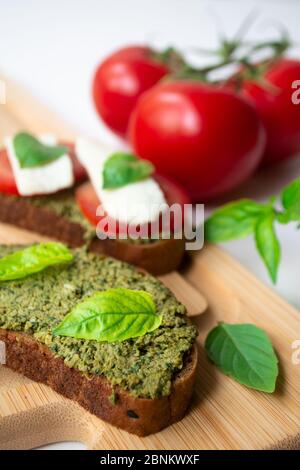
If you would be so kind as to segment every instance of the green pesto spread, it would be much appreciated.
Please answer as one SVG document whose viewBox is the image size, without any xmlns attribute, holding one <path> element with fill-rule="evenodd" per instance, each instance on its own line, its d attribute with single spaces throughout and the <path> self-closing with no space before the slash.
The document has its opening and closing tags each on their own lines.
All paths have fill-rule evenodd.
<svg viewBox="0 0 300 470">
<path fill-rule="evenodd" d="M 35 196 L 28 198 L 31 203 L 38 206 L 47 208 L 52 211 L 70 221 L 79 224 L 83 227 L 84 231 L 84 239 L 88 242 L 95 237 L 96 233 L 96 229 L 83 215 L 75 199 L 74 194 L 74 190 L 73 189 L 69 190 L 66 190 L 50 196 Z"/>
<path fill-rule="evenodd" d="M 21 280 L 0 282 L 0 327 L 10 330 L 24 332 L 47 345 L 56 356 L 63 358 L 68 366 L 78 369 L 88 375 L 104 375 L 114 386 L 118 385 L 134 396 L 153 398 L 170 394 L 172 377 L 183 367 L 184 356 L 191 348 L 197 334 L 195 327 L 188 324 L 185 315 L 185 308 L 159 280 L 149 275 L 143 275 L 127 264 L 110 258 L 88 253 L 82 248 L 74 251 L 74 261 L 69 265 L 50 267 L 43 271 Z M 105 290 L 113 287 L 120 287 L 147 291 L 152 294 L 159 314 L 163 316 L 162 325 L 156 330 L 143 336 L 117 343 L 112 343 L 81 340 L 68 337 L 53 337 L 51 331 L 79 301 L 97 291 Z M 0 258 L 20 248 L 18 247 L 0 246 Z"/>
</svg>

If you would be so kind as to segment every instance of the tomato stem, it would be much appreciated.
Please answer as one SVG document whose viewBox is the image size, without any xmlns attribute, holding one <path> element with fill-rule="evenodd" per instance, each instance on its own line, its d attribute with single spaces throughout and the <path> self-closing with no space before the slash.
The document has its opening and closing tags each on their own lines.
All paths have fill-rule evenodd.
<svg viewBox="0 0 300 470">
<path fill-rule="evenodd" d="M 176 73 L 182 69 L 183 68 L 187 66 L 187 64 L 182 54 L 175 48 L 171 46 L 172 47 L 167 47 L 167 48 L 160 52 L 154 52 L 153 55 L 154 58 L 159 61 L 166 65 L 169 69 L 171 73 Z"/>
<path fill-rule="evenodd" d="M 264 71 L 275 61 L 285 54 L 292 44 L 286 32 L 287 31 L 283 31 L 279 39 L 264 41 L 255 44 L 244 41 L 241 34 L 236 34 L 233 39 L 228 39 L 223 37 L 220 41 L 220 46 L 215 50 L 198 50 L 199 52 L 213 55 L 219 58 L 218 62 L 201 68 L 194 67 L 185 60 L 184 56 L 173 47 L 169 47 L 160 53 L 155 53 L 155 57 L 168 65 L 170 72 L 169 79 L 192 79 L 212 83 L 212 81 L 208 76 L 210 72 L 217 70 L 228 65 L 234 65 L 242 67 L 243 71 L 236 74 L 239 85 L 243 80 L 251 78 L 259 80 L 262 75 L 262 71 Z M 261 62 L 254 58 L 255 54 L 265 51 L 271 50 L 268 57 Z M 244 52 L 239 58 L 238 55 L 242 52 Z M 241 27 L 239 31 L 243 31 Z M 249 17 L 247 20 L 249 24 Z"/>
</svg>

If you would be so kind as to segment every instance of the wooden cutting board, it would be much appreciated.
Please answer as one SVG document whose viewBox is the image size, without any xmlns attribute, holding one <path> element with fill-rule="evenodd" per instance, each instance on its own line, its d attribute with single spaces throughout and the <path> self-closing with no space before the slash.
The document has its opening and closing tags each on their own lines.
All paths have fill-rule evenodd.
<svg viewBox="0 0 300 470">
<path fill-rule="evenodd" d="M 200 331 L 198 342 L 200 357 L 195 394 L 189 411 L 183 420 L 157 434 L 144 438 L 140 438 L 117 429 L 92 416 L 75 403 L 62 397 L 47 387 L 20 376 L 1 366 L 0 371 L 0 449 L 26 449 L 61 440 L 80 440 L 90 449 L 229 449 L 300 448 L 300 364 L 293 364 L 293 343 L 300 338 L 300 313 L 280 298 L 271 290 L 262 284 L 230 257 L 215 246 L 206 246 L 204 250 L 194 255 L 182 273 L 172 273 L 161 278 L 187 306 L 190 315 L 206 312 L 193 318 Z M 203 350 L 204 340 L 209 330 L 220 320 L 233 323 L 252 322 L 265 329 L 274 344 L 280 359 L 280 374 L 276 393 L 271 395 L 247 389 L 222 374 L 207 359 Z M 0 106 L 0 140 L 6 135 L 19 129 L 25 128 L 34 132 L 53 132 L 62 137 L 71 137 L 75 134 L 68 126 L 43 107 L 19 86 L 7 80 L 7 104 Z M 24 243 L 42 239 L 37 235 L 0 224 L 0 243 Z M 210 307 L 206 310 L 206 299 Z"/>
</svg>

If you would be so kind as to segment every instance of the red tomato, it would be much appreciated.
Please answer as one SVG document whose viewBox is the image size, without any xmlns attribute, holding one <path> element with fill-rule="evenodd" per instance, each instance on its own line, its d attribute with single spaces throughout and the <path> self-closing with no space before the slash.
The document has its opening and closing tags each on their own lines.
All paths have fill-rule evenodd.
<svg viewBox="0 0 300 470">
<path fill-rule="evenodd" d="M 74 174 L 74 178 L 76 183 L 78 183 L 82 181 L 86 178 L 86 173 L 85 169 L 81 164 L 77 158 L 75 152 L 74 144 L 72 143 L 64 143 L 63 141 L 63 145 L 69 146 L 70 150 L 70 151 L 69 155 L 72 161 Z"/>
<path fill-rule="evenodd" d="M 1 149 L 3 150 L 0 150 L 0 191 L 1 193 L 17 195 L 19 194 L 16 185 L 12 169 L 5 149 Z"/>
<path fill-rule="evenodd" d="M 0 192 L 6 194 L 19 195 L 19 193 L 15 181 L 13 173 L 7 154 L 6 149 L 2 149 L 0 152 Z M 86 174 L 85 170 L 79 162 L 76 157 L 74 151 L 74 145 L 69 143 L 62 143 L 70 148 L 70 152 L 69 154 L 72 160 L 75 180 L 77 183 L 81 181 L 85 178 Z"/>
<path fill-rule="evenodd" d="M 133 110 L 140 95 L 153 86 L 164 76 L 170 71 L 166 65 L 154 58 L 154 53 L 150 48 L 139 46 L 131 46 L 119 50 L 111 55 L 97 68 L 93 82 L 93 98 L 98 114 L 108 126 L 115 132 L 123 136 L 126 134 L 129 118 Z"/>
<path fill-rule="evenodd" d="M 140 99 L 130 121 L 129 130 L 129 138 L 136 153 L 140 156 L 153 162 L 158 172 L 173 178 L 184 186 L 194 201 L 204 201 L 221 194 L 240 184 L 250 176 L 260 162 L 265 143 L 265 132 L 254 107 L 230 91 L 217 89 L 194 81 L 178 81 L 159 84 L 144 94 Z"/>
<path fill-rule="evenodd" d="M 288 159 L 300 151 L 300 104 L 293 103 L 292 99 L 292 95 L 296 90 L 292 88 L 293 84 L 296 80 L 300 80 L 300 61 L 288 59 L 281 59 L 274 64 L 260 77 L 256 80 L 247 80 L 243 82 L 242 90 L 245 96 L 250 97 L 257 107 L 267 131 L 267 142 L 265 154 L 262 163 L 266 165 Z"/>
<path fill-rule="evenodd" d="M 111 220 L 113 222 L 111 226 L 116 226 L 116 233 L 127 233 L 127 224 L 116 222 L 116 223 L 105 214 L 98 216 L 95 214 L 100 203 L 99 199 L 91 183 L 85 183 L 78 188 L 76 192 L 76 200 L 82 212 L 91 223 L 96 226 L 104 217 L 107 218 L 107 230 L 104 232 L 109 233 L 108 229 Z M 159 184 L 165 196 L 165 198 L 169 206 L 176 203 L 182 207 L 186 204 L 190 204 L 191 200 L 185 191 L 176 183 L 167 178 L 160 175 L 155 175 L 155 179 Z M 174 230 L 174 221 L 171 217 L 171 230 Z M 161 225 L 157 226 L 161 228 Z"/>
</svg>

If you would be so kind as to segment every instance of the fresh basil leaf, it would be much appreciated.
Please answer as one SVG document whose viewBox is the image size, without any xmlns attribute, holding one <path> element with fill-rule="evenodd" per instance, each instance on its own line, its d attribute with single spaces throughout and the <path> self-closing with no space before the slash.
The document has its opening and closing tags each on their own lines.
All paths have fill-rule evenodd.
<svg viewBox="0 0 300 470">
<path fill-rule="evenodd" d="M 229 324 L 221 323 L 208 334 L 205 343 L 205 348 L 210 359 L 227 375 L 233 378 L 240 383 L 254 389 L 270 393 L 274 392 L 278 373 L 278 360 L 271 343 L 265 332 L 261 329 L 251 324 Z"/>
<path fill-rule="evenodd" d="M 260 218 L 256 226 L 255 231 L 255 237 L 256 245 L 261 257 L 265 264 L 272 279 L 273 283 L 276 283 L 277 277 L 278 268 L 280 260 L 280 245 L 274 229 L 275 214 L 274 212 Z"/>
<path fill-rule="evenodd" d="M 148 178 L 154 171 L 153 165 L 148 161 L 140 159 L 134 155 L 128 153 L 118 152 L 110 156 L 105 162 L 103 172 L 103 189 L 114 189 Z"/>
<path fill-rule="evenodd" d="M 50 163 L 54 161 L 69 151 L 67 147 L 59 145 L 55 146 L 49 146 L 44 144 L 38 140 L 30 134 L 25 132 L 22 132 L 15 135 L 13 142 L 15 152 L 20 164 L 21 168 L 32 168 L 42 166 Z"/>
<path fill-rule="evenodd" d="M 269 206 L 259 204 L 254 201 L 247 199 L 243 199 L 225 205 L 215 211 L 205 222 L 205 239 L 208 241 L 217 243 L 247 236 L 254 232 L 256 223 L 262 214 L 271 210 Z"/>
<path fill-rule="evenodd" d="M 283 190 L 281 197 L 282 204 L 286 212 L 283 214 L 285 219 L 285 223 L 292 221 L 300 221 L 300 178 L 294 181 Z"/>
<path fill-rule="evenodd" d="M 76 305 L 57 327 L 53 331 L 54 336 L 68 336 L 81 339 L 112 342 L 117 342 L 136 337 L 141 336 L 158 328 L 161 324 L 162 320 L 162 316 L 156 314 L 156 308 L 152 297 L 148 292 L 127 289 L 123 288 L 113 288 L 102 292 L 98 292 Z"/>
<path fill-rule="evenodd" d="M 62 263 L 67 263 L 73 260 L 73 254 L 66 246 L 60 243 L 51 242 L 47 243 L 43 243 L 31 246 L 15 252 L 0 259 L 0 281 L 4 281 L 20 279 L 43 270 L 50 266 Z"/>
</svg>

